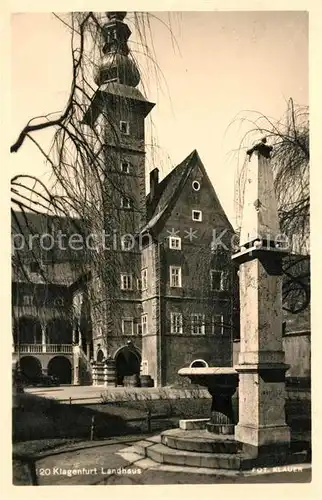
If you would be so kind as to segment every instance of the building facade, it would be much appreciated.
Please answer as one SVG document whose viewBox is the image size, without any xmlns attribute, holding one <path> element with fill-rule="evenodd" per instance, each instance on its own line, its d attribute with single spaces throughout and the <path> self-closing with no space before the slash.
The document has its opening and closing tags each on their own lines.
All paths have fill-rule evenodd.
<svg viewBox="0 0 322 500">
<path fill-rule="evenodd" d="M 103 138 L 103 147 L 100 153 L 104 167 L 100 181 L 101 193 L 95 198 L 96 183 L 92 185 L 93 202 L 99 206 L 99 214 L 88 228 L 94 232 L 105 231 L 116 236 L 117 244 L 102 253 L 97 261 L 84 265 L 82 253 L 75 256 L 57 251 L 46 252 L 45 259 L 40 248 L 38 257 L 27 252 L 18 252 L 14 259 L 13 288 L 13 312 L 14 352 L 18 356 L 21 369 L 33 373 L 41 370 L 57 375 L 66 383 L 91 383 L 91 362 L 112 358 L 116 359 L 117 381 L 122 385 L 124 376 L 139 373 L 151 375 L 156 386 L 171 385 L 179 382 L 177 372 L 180 367 L 188 365 L 195 359 L 202 358 L 211 365 L 222 366 L 232 365 L 232 342 L 239 325 L 234 320 L 236 277 L 230 258 L 233 231 L 197 152 L 193 152 L 161 181 L 156 167 L 150 174 L 150 193 L 146 195 L 145 136 L 145 119 L 154 107 L 137 88 L 140 81 L 139 71 L 129 52 L 127 42 L 131 32 L 124 22 L 125 12 L 108 13 L 108 21 L 103 28 L 103 58 L 95 77 L 98 88 L 85 114 L 82 126 L 92 129 Z M 55 224 L 60 227 L 63 219 L 27 213 L 32 224 L 24 224 L 26 234 L 31 232 L 30 226 L 34 225 L 34 232 L 42 234 Z M 14 233 L 20 234 L 24 214 L 16 214 L 13 221 Z M 42 269 L 36 269 L 40 260 Z"/>
</svg>

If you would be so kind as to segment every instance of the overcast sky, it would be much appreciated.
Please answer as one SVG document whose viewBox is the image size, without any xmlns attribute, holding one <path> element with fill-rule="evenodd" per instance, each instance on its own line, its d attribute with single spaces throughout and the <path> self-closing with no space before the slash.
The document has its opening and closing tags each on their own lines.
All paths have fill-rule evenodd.
<svg viewBox="0 0 322 500">
<path fill-rule="evenodd" d="M 308 18 L 305 12 L 271 12 L 195 12 L 171 13 L 171 27 L 180 51 L 174 45 L 168 30 L 162 22 L 168 23 L 168 13 L 154 13 L 160 20 L 151 17 L 151 25 L 156 58 L 163 75 L 157 82 L 153 73 L 147 73 L 147 62 L 140 57 L 141 71 L 148 79 L 145 83 L 147 97 L 157 104 L 151 114 L 154 124 L 153 132 L 159 147 L 152 158 L 150 148 L 147 155 L 147 171 L 158 165 L 162 177 L 185 158 L 193 149 L 197 149 L 230 220 L 234 223 L 234 180 L 237 156 L 230 153 L 238 147 L 244 133 L 249 125 L 238 123 L 226 130 L 238 113 L 245 117 L 252 117 L 246 110 L 255 110 L 278 119 L 285 113 L 287 99 L 292 96 L 294 101 L 302 105 L 308 104 Z M 12 15 L 12 119 L 11 136 L 14 141 L 22 126 L 32 117 L 63 109 L 67 99 L 71 82 L 70 34 L 51 13 L 27 13 Z M 43 162 L 42 157 L 30 143 L 26 142 L 19 152 L 12 156 L 11 173 L 30 173 L 46 179 L 47 168 Z M 43 132 L 38 135 L 45 146 L 49 144 L 52 132 Z M 150 126 L 148 125 L 147 142 L 150 142 Z"/>
</svg>

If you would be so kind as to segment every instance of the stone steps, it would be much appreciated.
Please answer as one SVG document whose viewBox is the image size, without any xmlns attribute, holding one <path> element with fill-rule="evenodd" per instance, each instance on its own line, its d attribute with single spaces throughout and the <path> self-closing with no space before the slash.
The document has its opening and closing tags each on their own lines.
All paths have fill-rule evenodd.
<svg viewBox="0 0 322 500">
<path fill-rule="evenodd" d="M 171 448 L 161 443 L 159 444 L 154 444 L 145 448 L 146 456 L 156 462 L 164 464 L 184 466 L 199 467 L 236 470 L 239 470 L 241 466 L 241 457 L 237 454 L 210 453 L 186 451 Z"/>
<path fill-rule="evenodd" d="M 163 444 L 154 444 L 145 448 L 145 456 L 157 463 L 163 464 L 201 468 L 207 468 L 214 469 L 243 471 L 251 469 L 255 466 L 272 466 L 288 464 L 297 464 L 307 462 L 307 456 L 305 452 L 297 452 L 289 456 L 287 460 L 279 463 L 278 457 L 273 457 L 271 461 L 265 457 L 261 460 L 250 458 L 239 452 L 230 454 L 226 453 L 208 453 L 185 451 L 170 448 Z"/>
<path fill-rule="evenodd" d="M 238 453 L 239 447 L 239 443 L 235 441 L 233 435 L 224 435 L 220 436 L 216 435 L 216 437 L 210 433 L 195 431 L 182 431 L 178 429 L 172 429 L 161 433 L 161 443 L 173 449 L 203 453 L 234 454 Z"/>
<path fill-rule="evenodd" d="M 180 466 L 196 468 L 238 471 L 247 471 L 254 467 L 273 466 L 288 464 L 306 463 L 308 458 L 307 451 L 302 448 L 291 451 L 285 461 L 279 462 L 279 456 L 263 457 L 260 459 L 251 458 L 238 450 L 238 446 L 234 442 L 235 448 L 231 447 L 232 441 L 231 437 L 223 436 L 216 438 L 209 433 L 194 431 L 187 431 L 183 433 L 187 436 L 180 439 L 182 432 L 180 429 L 171 429 L 159 435 L 149 437 L 141 441 L 134 443 L 127 451 L 133 457 L 140 457 L 152 464 L 162 464 L 172 466 Z M 183 445 L 186 448 L 190 446 L 197 449 L 201 446 L 202 451 L 198 451 L 176 448 L 174 447 Z M 217 450 L 214 452 L 205 452 L 204 444 L 210 449 Z M 195 447 L 192 443 L 198 443 Z M 215 441 L 219 448 L 216 448 Z"/>
</svg>

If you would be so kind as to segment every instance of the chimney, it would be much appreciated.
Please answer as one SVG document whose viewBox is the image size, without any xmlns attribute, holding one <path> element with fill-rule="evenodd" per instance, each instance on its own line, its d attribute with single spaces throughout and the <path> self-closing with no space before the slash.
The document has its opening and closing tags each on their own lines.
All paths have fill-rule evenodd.
<svg viewBox="0 0 322 500">
<path fill-rule="evenodd" d="M 156 206 L 157 202 L 157 190 L 159 182 L 159 170 L 158 168 L 154 168 L 150 173 L 150 193 L 148 197 L 147 208 L 147 218 L 149 219 L 152 215 Z"/>
<path fill-rule="evenodd" d="M 159 170 L 158 168 L 154 168 L 150 173 L 150 202 L 151 204 L 154 200 L 156 196 L 157 189 L 159 181 Z"/>
</svg>

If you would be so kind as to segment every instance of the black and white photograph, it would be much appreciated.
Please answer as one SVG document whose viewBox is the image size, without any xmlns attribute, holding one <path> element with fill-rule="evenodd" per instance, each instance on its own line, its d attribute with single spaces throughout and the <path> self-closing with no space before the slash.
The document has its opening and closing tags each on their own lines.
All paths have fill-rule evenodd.
<svg viewBox="0 0 322 500">
<path fill-rule="evenodd" d="M 70 11 L 66 1 L 66 11 L 11 11 L 10 16 L 10 154 L 7 169 L 10 182 L 11 259 L 12 403 L 12 486 L 29 486 L 133 486 L 133 494 L 139 494 L 136 485 L 207 485 L 262 484 L 264 494 L 266 485 L 278 483 L 312 483 L 310 193 L 309 22 L 311 14 L 304 10 L 219 10 L 205 4 L 205 10 L 168 10 L 151 2 L 150 12 L 129 5 L 129 11 L 116 11 L 117 2 L 105 2 L 106 11 Z"/>
</svg>

